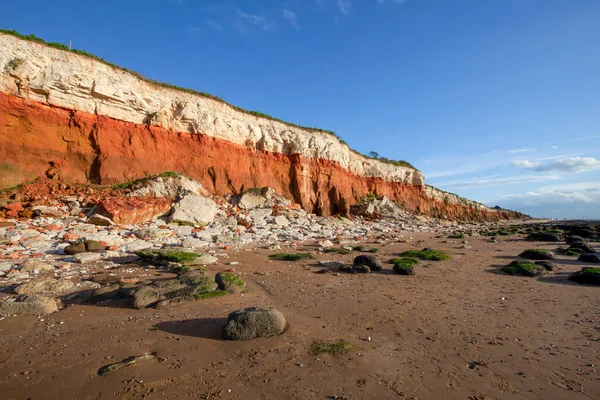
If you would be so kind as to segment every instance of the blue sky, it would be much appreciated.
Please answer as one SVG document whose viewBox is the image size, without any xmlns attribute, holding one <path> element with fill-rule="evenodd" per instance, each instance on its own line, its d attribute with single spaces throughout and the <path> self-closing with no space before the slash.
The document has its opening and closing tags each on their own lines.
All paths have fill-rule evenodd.
<svg viewBox="0 0 600 400">
<path fill-rule="evenodd" d="M 600 219 L 600 1 L 596 0 L 124 0 L 83 1 L 73 0 L 18 0 L 3 5 L 0 26 L 53 41 L 68 43 L 138 72 L 147 77 L 214 94 L 231 103 L 299 124 L 333 130 L 355 149 L 363 153 L 375 151 L 386 158 L 408 160 L 425 174 L 427 183 L 474 200 L 526 212 L 539 217 Z"/>
</svg>

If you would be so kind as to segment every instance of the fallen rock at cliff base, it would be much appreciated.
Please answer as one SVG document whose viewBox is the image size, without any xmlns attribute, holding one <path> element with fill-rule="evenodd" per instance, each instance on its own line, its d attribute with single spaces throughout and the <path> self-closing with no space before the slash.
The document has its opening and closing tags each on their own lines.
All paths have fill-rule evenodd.
<svg viewBox="0 0 600 400">
<path fill-rule="evenodd" d="M 233 197 L 232 199 L 232 203 L 243 209 L 249 210 L 257 208 L 272 207 L 276 205 L 290 206 L 293 203 L 288 199 L 278 194 L 272 189 L 268 187 L 262 188 L 252 188 L 247 190 L 241 194 Z"/>
<path fill-rule="evenodd" d="M 59 293 L 66 292 L 74 288 L 74 283 L 67 279 L 60 279 L 46 278 L 44 279 L 36 279 L 22 284 L 15 288 L 14 292 L 18 294 L 36 294 L 45 292 L 50 293 Z"/>
<path fill-rule="evenodd" d="M 168 218 L 168 222 L 180 223 L 184 223 L 196 225 L 206 225 L 212 223 L 218 211 L 217 205 L 212 199 L 198 195 L 188 190 L 177 199 L 172 211 Z"/>
<path fill-rule="evenodd" d="M 133 196 L 171 197 L 169 198 L 175 198 L 187 192 L 190 192 L 207 198 L 209 194 L 200 183 L 184 175 L 176 175 L 174 176 L 155 176 L 144 180 L 128 195 Z"/>
<path fill-rule="evenodd" d="M 287 328 L 287 321 L 281 312 L 274 308 L 265 309 L 265 308 L 251 307 L 231 312 L 228 316 L 227 322 L 223 329 L 222 335 L 224 339 L 236 341 L 245 341 L 257 338 L 266 338 L 282 334 Z"/>
<path fill-rule="evenodd" d="M 108 218 L 117 224 L 135 224 L 148 222 L 159 216 L 166 214 L 171 208 L 171 200 L 167 198 L 153 197 L 119 196 L 121 197 L 115 197 L 101 201 L 97 206 L 96 213 Z"/>
</svg>

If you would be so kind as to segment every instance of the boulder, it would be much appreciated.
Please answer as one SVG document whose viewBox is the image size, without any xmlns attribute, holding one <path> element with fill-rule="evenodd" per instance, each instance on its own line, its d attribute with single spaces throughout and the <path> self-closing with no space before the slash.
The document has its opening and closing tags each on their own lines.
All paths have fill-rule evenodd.
<svg viewBox="0 0 600 400">
<path fill-rule="evenodd" d="M 546 232 L 531 232 L 526 238 L 526 240 L 538 241 L 557 242 L 561 242 L 564 240 L 564 236 L 562 233 Z"/>
<path fill-rule="evenodd" d="M 159 216 L 167 213 L 171 207 L 171 201 L 169 198 L 157 197 L 119 196 L 104 200 L 97 205 L 96 214 L 104 216 L 110 219 L 115 223 L 120 224 L 136 224 L 148 222 Z"/>
<path fill-rule="evenodd" d="M 109 247 L 103 243 L 99 241 L 93 240 L 87 240 L 85 243 L 85 247 L 86 251 L 91 252 L 103 251 L 107 249 Z"/>
<path fill-rule="evenodd" d="M 84 242 L 80 242 L 78 243 L 72 244 L 65 247 L 64 250 L 65 254 L 70 255 L 86 252 L 86 247 Z"/>
<path fill-rule="evenodd" d="M 580 261 L 591 263 L 600 263 L 600 253 L 589 253 L 585 254 L 581 254 L 578 258 L 579 262 Z"/>
<path fill-rule="evenodd" d="M 259 338 L 263 338 L 270 337 L 282 334 L 288 327 L 287 321 L 281 312 L 274 308 L 265 309 L 264 308 L 251 307 L 231 312 L 228 316 L 227 322 L 223 329 L 222 335 L 225 340 L 244 341 Z"/>
<path fill-rule="evenodd" d="M 146 179 L 132 192 L 131 191 L 130 196 L 139 196 L 166 197 L 175 198 L 185 192 L 191 192 L 201 196 L 207 197 L 209 194 L 200 183 L 186 176 L 180 175 L 176 175 L 174 176 L 157 176 Z"/>
<path fill-rule="evenodd" d="M 74 288 L 74 283 L 67 279 L 60 279 L 46 278 L 44 279 L 36 279 L 22 284 L 18 286 L 13 291 L 18 294 L 36 294 L 45 292 L 52 293 L 59 293 L 66 292 Z"/>
<path fill-rule="evenodd" d="M 104 258 L 103 254 L 99 253 L 85 252 L 87 253 L 80 253 L 73 255 L 73 262 L 83 264 L 98 261 Z"/>
<path fill-rule="evenodd" d="M 232 199 L 233 203 L 242 209 L 250 210 L 252 209 L 259 208 L 272 207 L 277 204 L 287 206 L 291 205 L 291 201 L 279 195 L 272 189 L 268 187 L 262 188 L 252 188 L 247 190 L 241 194 L 236 196 Z"/>
<path fill-rule="evenodd" d="M 222 272 L 216 274 L 215 278 L 215 282 L 216 282 L 220 290 L 226 290 L 230 292 L 242 292 L 246 285 L 246 283 L 237 275 L 233 273 L 229 272 Z"/>
<path fill-rule="evenodd" d="M 572 242 L 570 246 L 567 250 L 572 250 L 576 249 L 580 250 L 584 253 L 595 253 L 595 249 L 587 243 L 583 241 L 579 241 L 575 242 Z"/>
<path fill-rule="evenodd" d="M 17 315 L 46 315 L 58 311 L 59 305 L 56 300 L 48 297 L 33 294 L 31 295 L 21 295 L 17 297 L 15 301 L 6 301 L 0 302 L 0 315 L 4 316 Z"/>
<path fill-rule="evenodd" d="M 36 273 L 51 272 L 55 269 L 53 265 L 46 263 L 42 261 L 33 259 L 34 260 L 28 260 L 23 263 L 20 269 L 20 272 Z"/>
<path fill-rule="evenodd" d="M 546 271 L 553 271 L 557 269 L 557 265 L 549 261 L 536 261 L 535 264 L 544 267 Z"/>
<path fill-rule="evenodd" d="M 212 280 L 204 276 L 203 271 L 194 270 L 180 275 L 174 279 L 159 280 L 147 285 L 143 285 L 132 291 L 129 295 L 128 303 L 132 308 L 140 309 L 152 306 L 162 306 L 178 304 L 185 301 L 189 301 L 203 297 L 213 292 L 217 289 L 217 284 Z"/>
<path fill-rule="evenodd" d="M 168 219 L 169 222 L 184 223 L 199 225 L 207 225 L 213 222 L 218 210 L 217 204 L 212 199 L 195 194 L 191 192 L 185 192 L 183 195 L 179 196 Z"/>
<path fill-rule="evenodd" d="M 383 267 L 381 263 L 374 256 L 366 255 L 360 255 L 356 257 L 355 256 L 354 263 L 353 261 L 354 266 L 360 265 L 364 265 L 369 267 L 371 271 L 381 271 Z"/>
<path fill-rule="evenodd" d="M 583 268 L 582 270 L 574 273 L 575 274 L 570 275 L 568 279 L 576 282 L 581 284 L 600 285 L 600 268 Z"/>
<path fill-rule="evenodd" d="M 414 266 L 410 265 L 411 266 L 399 264 L 394 264 L 393 269 L 394 273 L 402 275 L 415 275 L 415 273 Z"/>
</svg>

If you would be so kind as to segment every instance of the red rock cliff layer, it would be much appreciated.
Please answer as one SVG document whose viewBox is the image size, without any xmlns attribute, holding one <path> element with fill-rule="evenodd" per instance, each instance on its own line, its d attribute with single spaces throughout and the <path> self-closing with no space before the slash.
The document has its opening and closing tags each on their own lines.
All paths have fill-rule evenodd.
<svg viewBox="0 0 600 400">
<path fill-rule="evenodd" d="M 45 175 L 71 182 L 102 184 L 119 183 L 166 171 L 177 171 L 195 178 L 211 192 L 221 195 L 238 193 L 248 188 L 269 186 L 279 193 L 292 198 L 307 211 L 323 215 L 347 212 L 348 207 L 367 194 L 385 195 L 401 203 L 409 210 L 435 217 L 464 220 L 495 220 L 516 217 L 513 213 L 478 210 L 458 204 L 447 204 L 426 197 L 420 187 L 357 176 L 332 161 L 260 151 L 203 135 L 168 131 L 162 128 L 131 123 L 91 114 L 55 107 L 0 93 L 0 187 L 10 186 Z"/>
</svg>

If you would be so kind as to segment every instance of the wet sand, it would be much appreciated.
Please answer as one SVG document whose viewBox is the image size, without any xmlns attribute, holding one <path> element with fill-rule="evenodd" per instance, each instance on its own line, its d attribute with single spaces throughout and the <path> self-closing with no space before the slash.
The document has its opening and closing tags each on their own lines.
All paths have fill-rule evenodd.
<svg viewBox="0 0 600 400">
<path fill-rule="evenodd" d="M 566 276 L 584 266 L 572 257 L 558 256 L 558 270 L 538 279 L 503 274 L 497 270 L 526 248 L 557 248 L 557 243 L 530 243 L 514 237 L 495 244 L 483 237 L 467 238 L 469 249 L 461 249 L 461 240 L 440 239 L 431 234 L 414 234 L 412 243 L 373 244 L 380 249 L 376 255 L 382 262 L 404 250 L 427 247 L 448 252 L 453 257 L 446 261 L 420 263 L 414 276 L 393 275 L 389 263 L 382 272 L 365 275 L 316 274 L 321 268 L 315 261 L 303 262 L 269 261 L 269 250 L 231 252 L 222 262 L 240 261 L 235 268 L 248 283 L 248 292 L 188 303 L 167 309 L 128 310 L 116 302 L 97 305 L 75 305 L 45 317 L 10 317 L 0 320 L 0 391 L 2 399 L 136 399 L 140 398 L 223 399 L 600 399 L 600 337 L 599 288 L 571 283 Z M 249 306 L 274 306 L 284 313 L 291 326 L 282 336 L 245 342 L 227 342 L 220 339 L 221 329 L 229 312 Z M 309 355 L 313 341 L 345 339 L 358 348 L 343 356 Z M 97 375 L 98 368 L 131 356 L 152 353 L 157 356 L 103 377 Z M 351 262 L 356 253 L 345 255 L 319 254 L 317 259 Z M 221 263 L 208 267 L 211 274 L 233 267 Z M 292 251 L 316 249 L 308 245 Z"/>
</svg>

